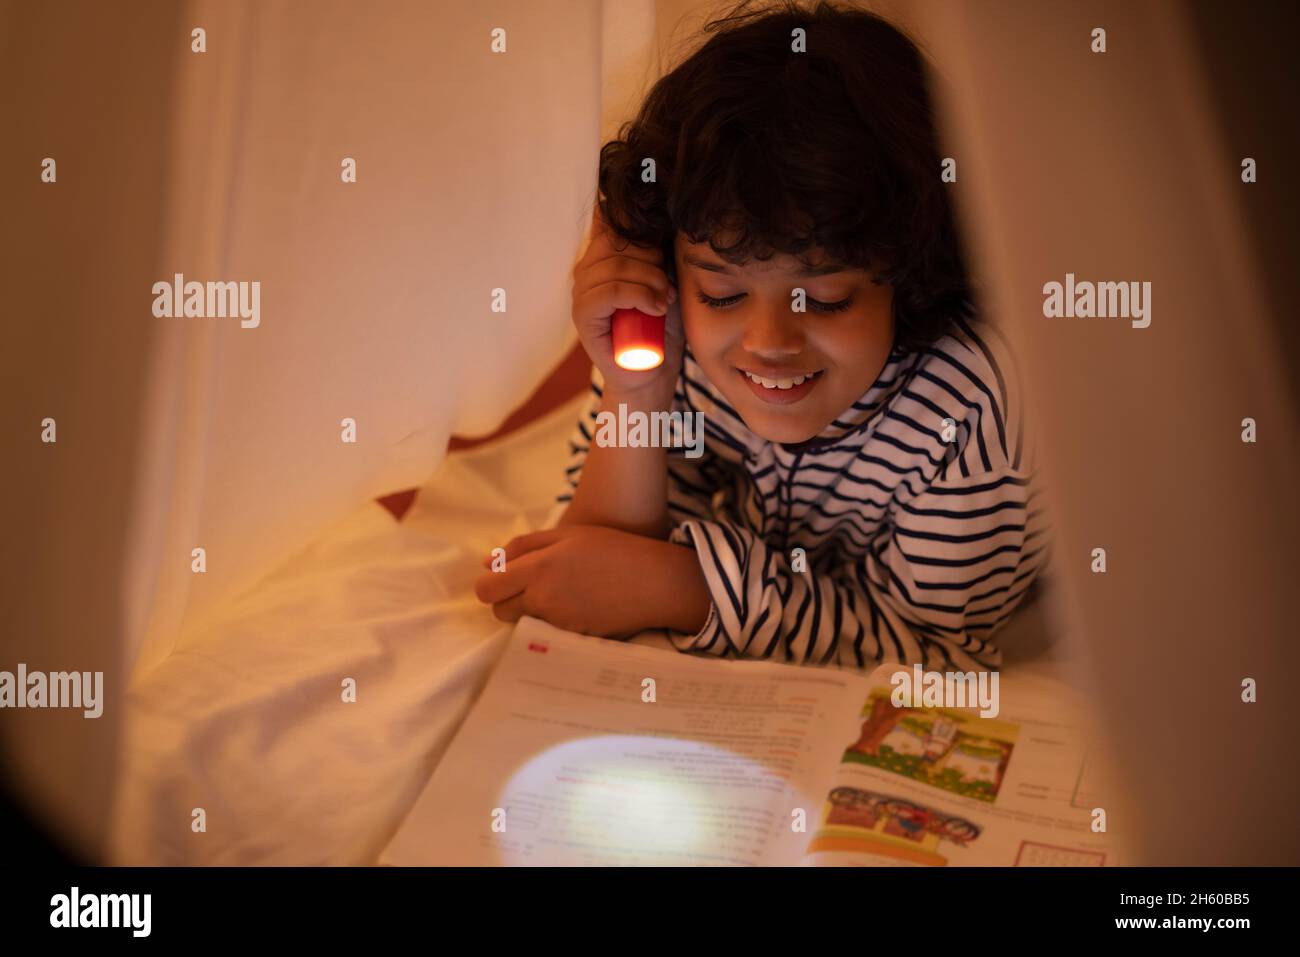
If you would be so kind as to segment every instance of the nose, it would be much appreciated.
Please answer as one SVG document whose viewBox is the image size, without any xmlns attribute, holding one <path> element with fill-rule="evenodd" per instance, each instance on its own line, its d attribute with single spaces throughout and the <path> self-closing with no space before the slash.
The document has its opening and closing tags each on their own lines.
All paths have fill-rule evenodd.
<svg viewBox="0 0 1300 957">
<path fill-rule="evenodd" d="M 800 354 L 805 347 L 805 338 L 801 322 L 788 305 L 777 305 L 752 310 L 741 340 L 742 347 L 751 355 L 771 363 L 777 363 L 784 359 Z"/>
</svg>

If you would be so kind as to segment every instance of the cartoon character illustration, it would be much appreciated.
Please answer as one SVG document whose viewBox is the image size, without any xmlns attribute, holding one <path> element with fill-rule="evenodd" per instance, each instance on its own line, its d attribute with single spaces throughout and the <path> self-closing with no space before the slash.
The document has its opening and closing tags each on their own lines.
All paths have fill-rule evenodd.
<svg viewBox="0 0 1300 957">
<path fill-rule="evenodd" d="M 925 865 L 943 865 L 949 862 L 940 852 L 942 842 L 965 848 L 980 836 L 981 828 L 967 819 L 941 812 L 906 799 L 853 787 L 837 787 L 828 796 L 821 824 L 809 845 L 809 852 L 834 851 L 857 851 Z"/>
<path fill-rule="evenodd" d="M 1013 752 L 1018 724 L 981 718 L 954 709 L 895 707 L 889 699 L 889 692 L 877 689 L 866 703 L 860 738 L 846 750 L 843 760 L 878 767 L 963 796 L 994 803 Z"/>
</svg>

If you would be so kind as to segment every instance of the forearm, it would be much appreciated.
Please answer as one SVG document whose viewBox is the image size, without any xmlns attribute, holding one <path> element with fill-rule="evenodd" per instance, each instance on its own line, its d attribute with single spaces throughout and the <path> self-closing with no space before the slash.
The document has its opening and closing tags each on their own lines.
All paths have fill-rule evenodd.
<svg viewBox="0 0 1300 957">
<path fill-rule="evenodd" d="M 559 525 L 594 525 L 618 529 L 657 539 L 665 539 L 669 531 L 667 504 L 667 455 L 663 446 L 625 447 L 598 444 L 599 430 L 592 437 L 572 501 L 559 521 Z M 620 404 L 625 406 L 627 414 L 638 412 L 648 415 L 657 411 L 670 411 L 672 402 L 672 383 L 635 392 L 617 392 L 607 387 L 599 410 L 618 418 Z"/>
<path fill-rule="evenodd" d="M 627 596 L 638 603 L 637 627 L 642 628 L 668 628 L 690 635 L 698 633 L 704 626 L 712 607 L 712 598 L 694 549 L 666 542 L 647 539 L 637 545 L 645 552 L 642 559 L 634 563 L 639 575 L 637 586 Z"/>
</svg>

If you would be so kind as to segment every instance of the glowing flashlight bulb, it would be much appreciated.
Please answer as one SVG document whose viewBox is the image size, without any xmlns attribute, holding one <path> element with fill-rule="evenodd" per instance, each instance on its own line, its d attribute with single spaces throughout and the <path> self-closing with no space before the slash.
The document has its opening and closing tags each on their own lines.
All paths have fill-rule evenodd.
<svg viewBox="0 0 1300 957">
<path fill-rule="evenodd" d="M 653 369 L 662 364 L 664 356 L 664 331 L 665 317 L 648 315 L 636 309 L 618 309 L 613 313 L 611 330 L 615 362 L 621 368 L 640 371 Z"/>
</svg>

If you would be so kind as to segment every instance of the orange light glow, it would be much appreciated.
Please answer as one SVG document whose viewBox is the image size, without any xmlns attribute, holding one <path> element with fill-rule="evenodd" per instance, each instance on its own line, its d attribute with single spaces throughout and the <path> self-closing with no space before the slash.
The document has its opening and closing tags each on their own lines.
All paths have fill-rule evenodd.
<svg viewBox="0 0 1300 957">
<path fill-rule="evenodd" d="M 658 367 L 664 360 L 664 317 L 647 315 L 635 309 L 621 309 L 614 312 L 611 322 L 611 329 L 615 362 L 621 368 L 637 371 L 649 370 Z"/>
</svg>

